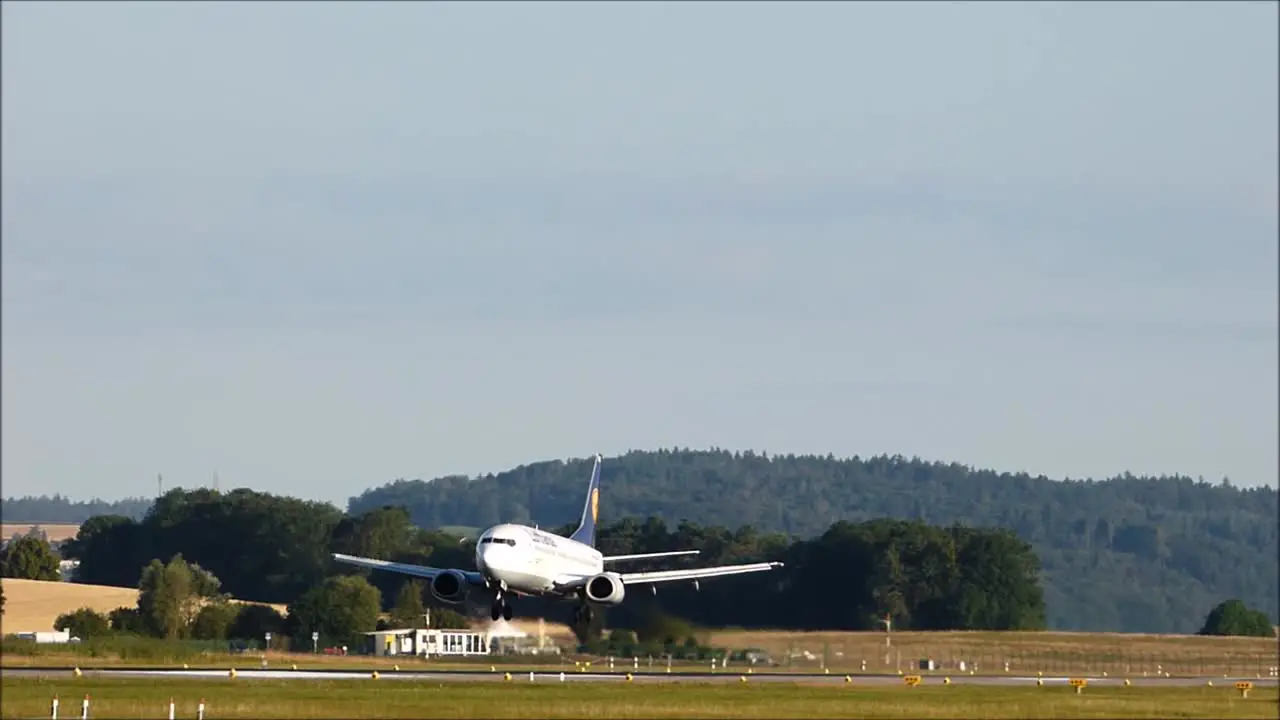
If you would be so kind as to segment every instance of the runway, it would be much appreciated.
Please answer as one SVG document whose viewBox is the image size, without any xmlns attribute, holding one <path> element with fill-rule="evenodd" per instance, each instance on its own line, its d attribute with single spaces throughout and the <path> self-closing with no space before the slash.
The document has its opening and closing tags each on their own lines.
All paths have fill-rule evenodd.
<svg viewBox="0 0 1280 720">
<path fill-rule="evenodd" d="M 903 676 L 862 674 L 739 673 L 730 670 L 722 672 L 670 673 L 637 672 L 631 674 L 631 682 L 658 683 L 741 683 L 744 677 L 750 683 L 850 684 L 856 686 L 889 686 L 906 684 Z M 512 671 L 508 680 L 504 671 L 433 671 L 377 670 L 377 680 L 445 683 L 462 682 L 520 682 L 524 683 L 593 682 L 628 682 L 626 671 L 605 673 L 569 671 Z M 948 678 L 953 685 L 999 686 L 1035 686 L 1038 680 L 1045 685 L 1067 685 L 1071 679 L 1085 678 L 1090 686 L 1124 686 L 1126 678 L 1085 675 L 1035 677 L 1022 675 L 1001 676 L 956 674 L 950 676 L 936 672 L 920 675 L 922 685 L 943 685 Z M 235 669 L 235 678 L 307 681 L 328 680 L 374 680 L 374 670 L 301 670 Z M 150 678 L 158 677 L 215 680 L 230 678 L 230 669 L 85 669 L 80 671 L 83 677 Z M 1134 687 L 1180 687 L 1205 686 L 1211 681 L 1215 686 L 1232 687 L 1237 681 L 1250 681 L 1256 688 L 1277 687 L 1278 678 L 1234 677 L 1143 677 L 1127 678 Z M 74 677 L 73 668 L 5 668 L 4 675 L 12 677 Z"/>
</svg>

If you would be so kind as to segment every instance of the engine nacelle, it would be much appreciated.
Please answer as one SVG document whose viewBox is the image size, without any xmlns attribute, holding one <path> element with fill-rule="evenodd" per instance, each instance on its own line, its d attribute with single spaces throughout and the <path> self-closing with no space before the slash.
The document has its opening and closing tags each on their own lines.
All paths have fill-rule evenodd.
<svg viewBox="0 0 1280 720">
<path fill-rule="evenodd" d="M 435 576 L 430 583 L 430 589 L 432 593 L 438 600 L 448 603 L 463 603 L 467 596 L 467 584 L 465 576 L 459 571 L 449 570 Z"/>
<path fill-rule="evenodd" d="M 588 600 L 601 605 L 617 605 L 621 603 L 625 596 L 624 584 L 620 575 L 614 572 L 604 572 L 589 579 L 585 587 L 585 593 Z"/>
</svg>

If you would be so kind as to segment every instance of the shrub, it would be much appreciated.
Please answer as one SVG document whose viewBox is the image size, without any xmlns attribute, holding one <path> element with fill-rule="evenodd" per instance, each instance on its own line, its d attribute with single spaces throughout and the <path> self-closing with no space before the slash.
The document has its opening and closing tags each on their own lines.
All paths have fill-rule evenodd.
<svg viewBox="0 0 1280 720">
<path fill-rule="evenodd" d="M 53 627 L 57 630 L 67 630 L 73 636 L 83 640 L 88 638 L 105 636 L 111 633 L 110 621 L 108 617 L 89 608 L 85 607 L 57 617 Z"/>
<path fill-rule="evenodd" d="M 1275 637 L 1274 626 L 1263 612 L 1248 608 L 1241 600 L 1231 599 L 1219 604 L 1209 612 L 1201 629 L 1198 634 L 1203 635 L 1264 637 Z"/>
</svg>

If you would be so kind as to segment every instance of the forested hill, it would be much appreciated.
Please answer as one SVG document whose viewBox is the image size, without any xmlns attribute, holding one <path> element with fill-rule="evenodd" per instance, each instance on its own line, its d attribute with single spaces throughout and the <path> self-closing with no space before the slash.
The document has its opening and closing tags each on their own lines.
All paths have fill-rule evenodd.
<svg viewBox="0 0 1280 720">
<path fill-rule="evenodd" d="M 1103 481 L 1061 481 L 895 457 L 839 459 L 810 456 L 765 456 L 748 452 L 666 450 L 607 458 L 602 466 L 600 522 L 656 516 L 674 525 L 682 520 L 736 529 L 747 524 L 763 532 L 783 532 L 795 538 L 815 537 L 839 519 L 854 522 L 878 518 L 919 519 L 937 525 L 999 526 L 1011 529 L 1034 547 L 1042 562 L 1048 625 L 1052 628 L 1147 632 L 1196 632 L 1208 609 L 1234 596 L 1278 619 L 1280 615 L 1276 489 L 1244 489 L 1174 477 L 1151 478 L 1124 476 Z M 352 515 L 386 505 L 404 505 L 420 527 L 481 526 L 507 521 L 558 525 L 575 521 L 581 514 L 591 461 L 538 463 L 479 478 L 448 477 L 430 481 L 397 481 L 349 500 Z"/>
<path fill-rule="evenodd" d="M 0 518 L 7 523 L 56 523 L 79 524 L 94 516 L 101 515 L 117 515 L 141 520 L 154 501 L 149 498 L 129 498 L 112 502 L 96 499 L 88 501 L 73 501 L 61 495 L 48 496 L 29 496 L 4 499 L 0 506 Z"/>
</svg>

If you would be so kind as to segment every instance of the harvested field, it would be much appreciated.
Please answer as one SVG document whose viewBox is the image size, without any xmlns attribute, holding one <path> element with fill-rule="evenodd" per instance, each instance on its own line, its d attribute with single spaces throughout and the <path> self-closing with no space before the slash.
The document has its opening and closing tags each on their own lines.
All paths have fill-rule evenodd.
<svg viewBox="0 0 1280 720">
<path fill-rule="evenodd" d="M 138 590 L 129 588 L 81 584 L 53 581 L 41 581 L 6 578 L 2 581 L 5 597 L 5 612 L 0 621 L 0 628 L 6 633 L 45 631 L 53 630 L 53 623 L 59 615 L 84 607 L 103 613 L 107 613 L 119 607 L 131 607 L 136 605 Z"/>
<path fill-rule="evenodd" d="M 0 629 L 6 634 L 22 632 L 51 631 L 57 616 L 85 607 L 104 614 L 121 607 L 136 606 L 138 589 L 54 581 L 41 581 L 6 578 L 2 581 L 5 597 L 5 610 L 0 622 Z M 282 613 L 286 611 L 285 605 L 271 605 Z"/>
<path fill-rule="evenodd" d="M 80 525 L 64 523 L 3 523 L 0 527 L 0 538 L 7 540 L 16 535 L 24 535 L 34 528 L 38 528 L 44 531 L 49 542 L 57 542 L 72 539 L 77 535 Z"/>
</svg>

